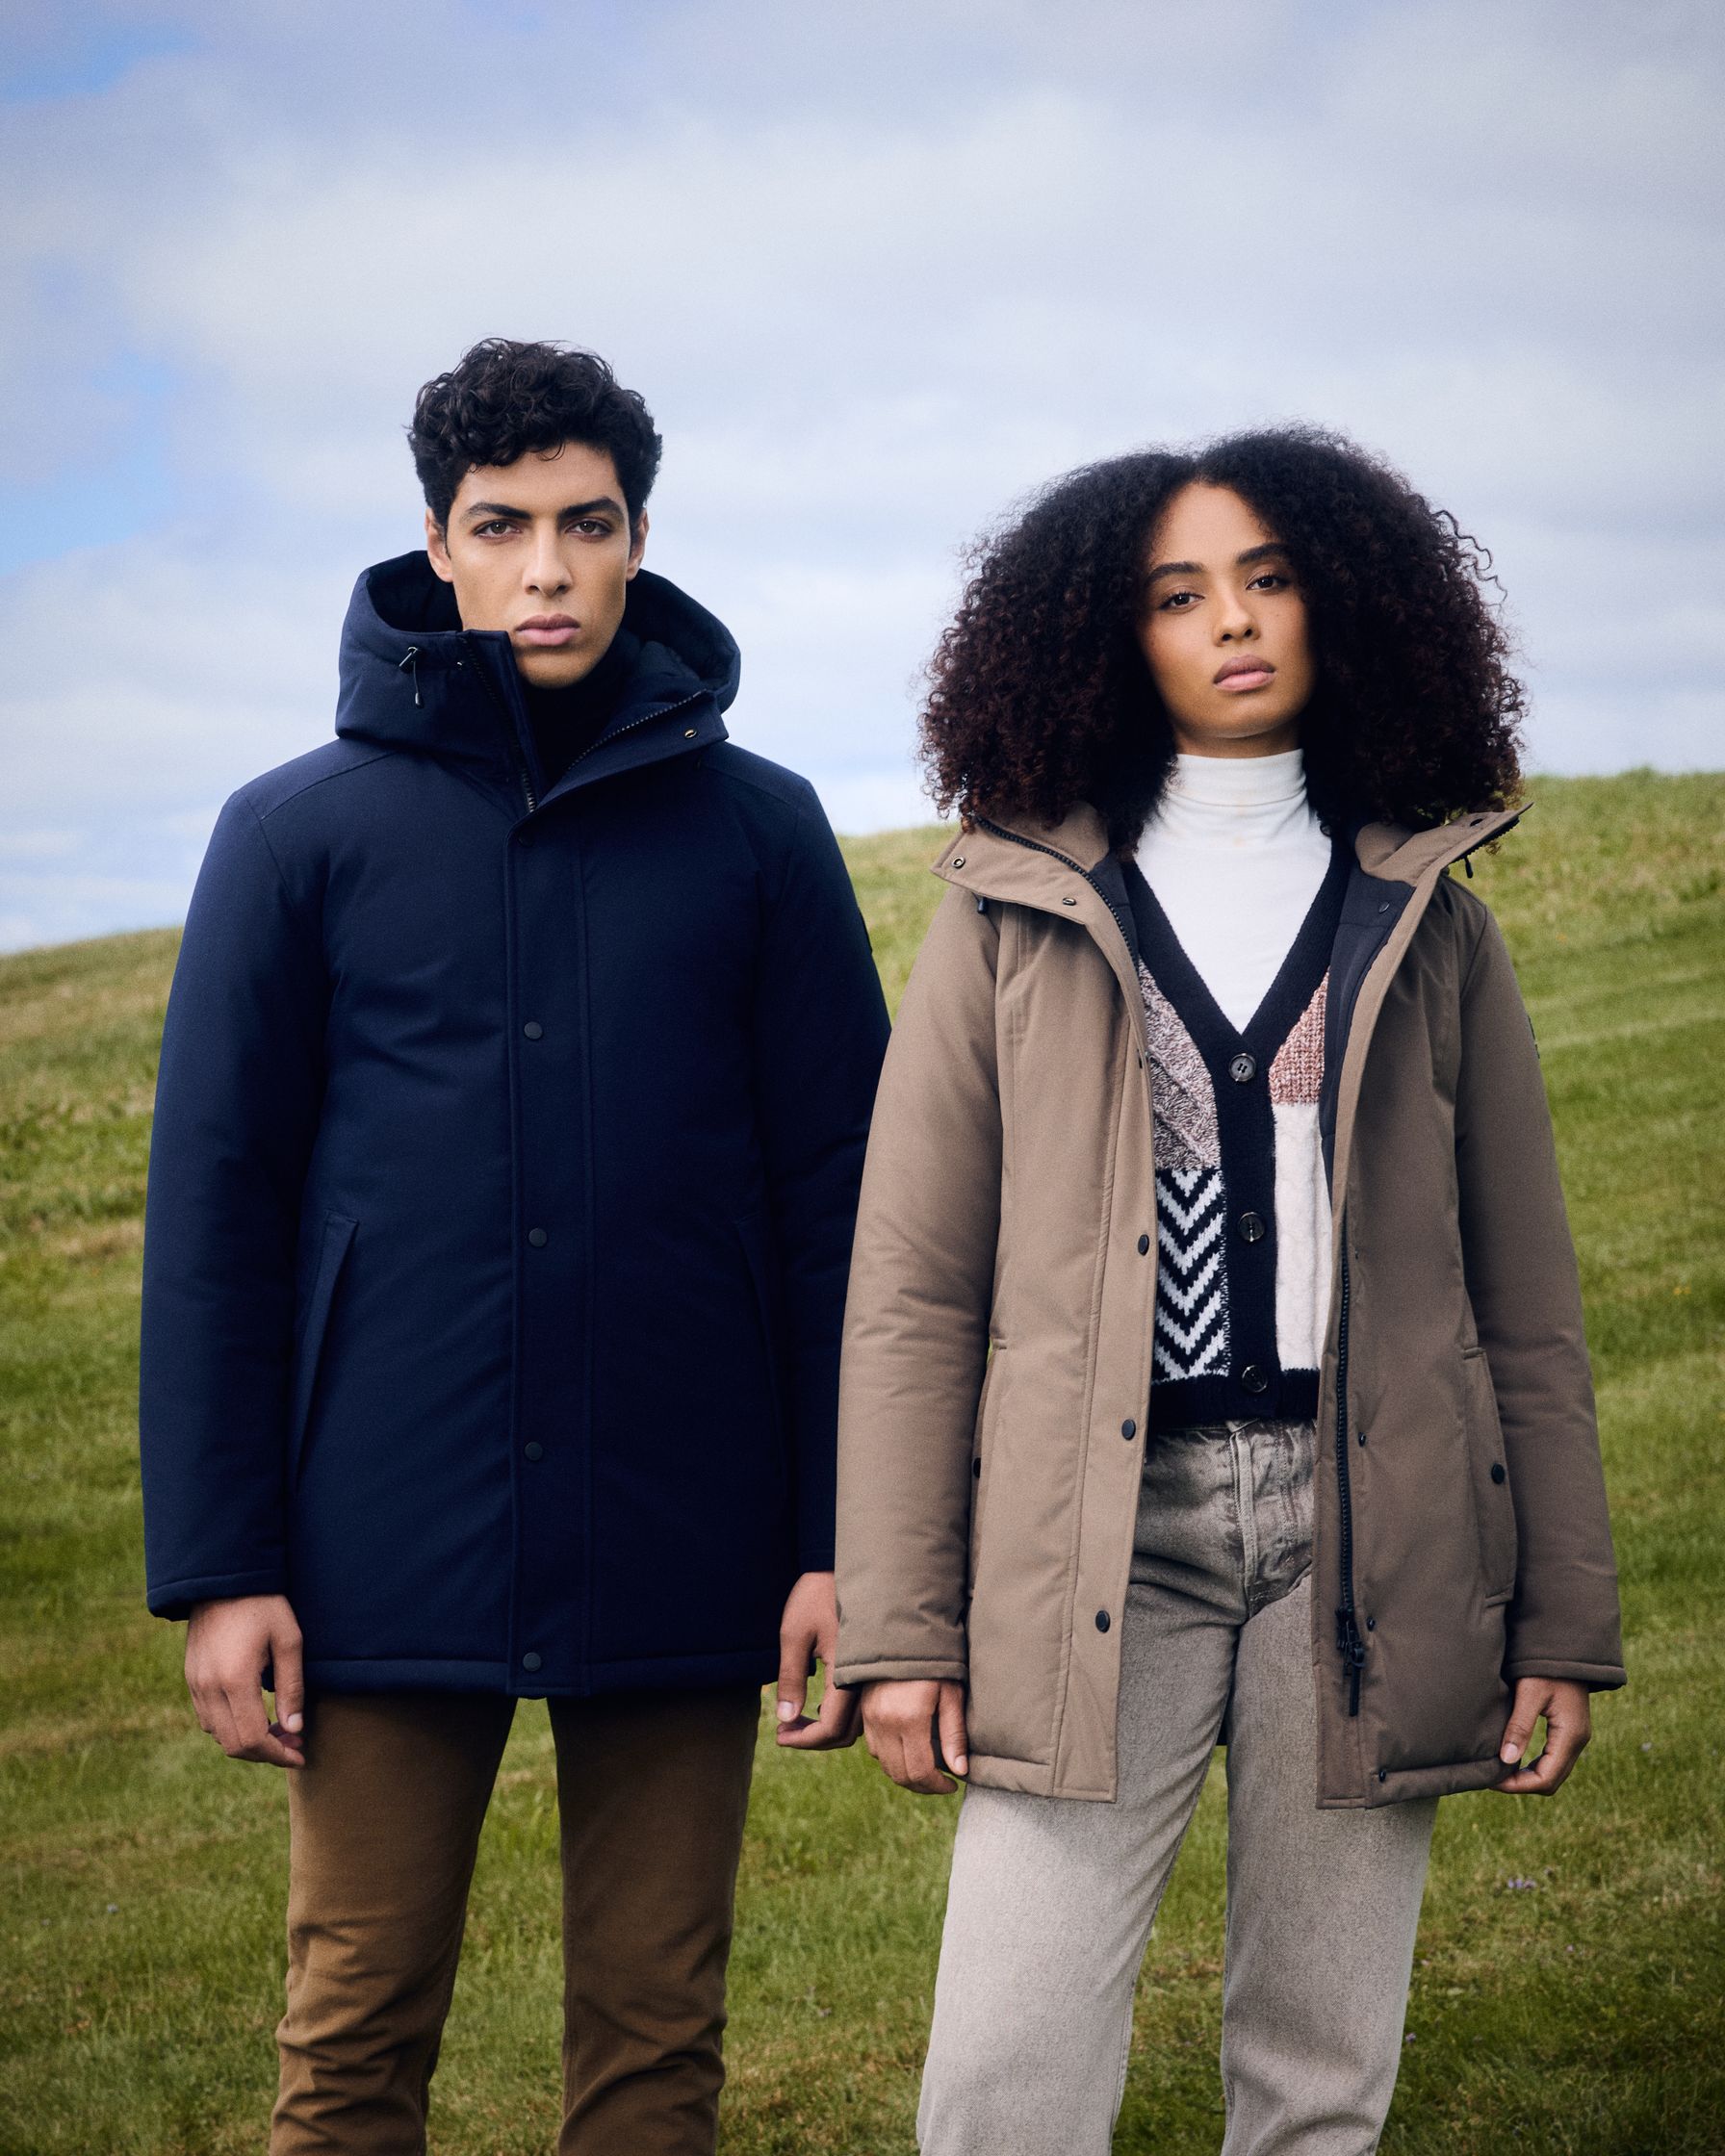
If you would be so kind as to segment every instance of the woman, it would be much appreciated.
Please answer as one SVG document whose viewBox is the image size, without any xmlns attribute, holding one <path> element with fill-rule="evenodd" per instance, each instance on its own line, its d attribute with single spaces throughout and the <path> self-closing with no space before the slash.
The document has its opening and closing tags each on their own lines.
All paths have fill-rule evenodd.
<svg viewBox="0 0 1725 2156">
<path fill-rule="evenodd" d="M 1123 2087 L 1134 1981 L 1162 1889 L 1217 1742 L 1228 1744 L 1228 1908 L 1223 2050 L 1227 2155 L 1352 2156 L 1375 2147 L 1392 2093 L 1436 1798 L 1470 1788 L 1549 1795 L 1588 1739 L 1588 1692 L 1623 1682 L 1614 1576 L 1577 1282 L 1535 1047 L 1499 931 L 1449 870 L 1515 824 L 1521 704 L 1475 544 L 1385 467 L 1332 435 L 1287 428 L 1107 462 L 1062 479 L 989 544 L 934 664 L 923 740 L 939 801 L 964 820 L 936 870 L 949 885 L 906 992 L 875 1113 L 849 1296 L 841 1406 L 838 1681 L 862 1689 L 868 1745 L 896 1782 L 931 1793 L 966 1775 L 918 2125 L 927 2156 L 1101 2156 Z"/>
</svg>

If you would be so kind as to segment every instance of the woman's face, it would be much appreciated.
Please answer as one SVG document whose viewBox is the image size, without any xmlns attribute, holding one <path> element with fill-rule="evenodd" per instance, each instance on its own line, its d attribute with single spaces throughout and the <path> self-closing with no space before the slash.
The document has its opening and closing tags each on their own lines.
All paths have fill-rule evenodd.
<svg viewBox="0 0 1725 2156">
<path fill-rule="evenodd" d="M 1299 745 L 1299 718 L 1310 697 L 1314 677 L 1305 607 L 1285 551 L 1244 500 L 1228 488 L 1194 481 L 1172 498 L 1151 538 L 1139 629 L 1140 641 L 1180 753 L 1220 757 L 1262 756 L 1291 750 Z"/>
</svg>

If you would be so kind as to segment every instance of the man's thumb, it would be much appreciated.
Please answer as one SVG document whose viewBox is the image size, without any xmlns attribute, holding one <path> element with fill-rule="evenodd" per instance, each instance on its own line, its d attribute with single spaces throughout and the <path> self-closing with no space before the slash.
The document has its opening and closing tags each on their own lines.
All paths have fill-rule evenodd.
<svg viewBox="0 0 1725 2156">
<path fill-rule="evenodd" d="M 297 1734 L 303 1727 L 304 1689 L 302 1642 L 296 1630 L 290 1636 L 277 1638 L 272 1642 L 271 1656 L 277 1723 L 289 1733 Z"/>
</svg>

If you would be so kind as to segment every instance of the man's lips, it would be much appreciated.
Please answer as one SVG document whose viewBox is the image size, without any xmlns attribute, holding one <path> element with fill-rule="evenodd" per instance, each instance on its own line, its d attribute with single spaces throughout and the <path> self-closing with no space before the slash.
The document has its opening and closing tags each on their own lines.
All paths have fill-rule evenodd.
<svg viewBox="0 0 1725 2156">
<path fill-rule="evenodd" d="M 1213 678 L 1214 685 L 1229 693 L 1239 693 L 1263 687 L 1274 678 L 1275 670 L 1273 663 L 1262 657 L 1241 655 L 1225 661 Z"/>
<path fill-rule="evenodd" d="M 529 618 L 516 625 L 513 634 L 517 641 L 539 648 L 554 648 L 568 643 L 579 633 L 579 624 L 572 617 L 562 614 L 546 614 Z"/>
</svg>

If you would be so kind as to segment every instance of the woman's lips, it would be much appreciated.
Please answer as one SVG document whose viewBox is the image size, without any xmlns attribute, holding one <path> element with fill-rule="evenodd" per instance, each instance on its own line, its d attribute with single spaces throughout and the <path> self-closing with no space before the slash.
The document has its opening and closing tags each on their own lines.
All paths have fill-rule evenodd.
<svg viewBox="0 0 1725 2156">
<path fill-rule="evenodd" d="M 1250 661 L 1231 661 L 1214 677 L 1214 685 L 1226 693 L 1241 693 L 1262 688 L 1274 679 L 1275 668 L 1268 661 L 1255 659 Z"/>
<path fill-rule="evenodd" d="M 552 615 L 531 618 L 517 625 L 513 634 L 517 641 L 538 648 L 554 648 L 567 644 L 579 633 L 579 625 L 571 616 Z"/>
</svg>

